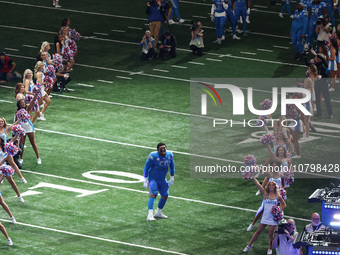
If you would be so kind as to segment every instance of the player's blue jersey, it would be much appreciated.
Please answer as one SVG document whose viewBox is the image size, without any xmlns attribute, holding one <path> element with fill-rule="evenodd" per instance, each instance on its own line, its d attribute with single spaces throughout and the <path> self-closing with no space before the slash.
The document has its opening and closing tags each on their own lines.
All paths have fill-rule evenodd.
<svg viewBox="0 0 340 255">
<path fill-rule="evenodd" d="M 304 10 L 303 9 L 300 13 L 298 10 L 296 10 L 293 15 L 292 27 L 291 28 L 291 33 L 294 33 L 300 30 L 302 30 L 302 34 L 307 34 L 308 22 L 308 13 Z"/>
<path fill-rule="evenodd" d="M 165 180 L 168 172 L 169 167 L 170 169 L 170 175 L 173 176 L 175 172 L 175 166 L 173 158 L 173 153 L 169 151 L 167 151 L 165 157 L 161 156 L 157 151 L 155 152 L 150 153 L 145 165 L 144 170 L 144 177 L 148 177 L 149 180 Z"/>
<path fill-rule="evenodd" d="M 321 0 L 322 2 L 326 3 L 328 9 L 329 8 L 333 8 L 334 2 L 333 0 Z"/>
<path fill-rule="evenodd" d="M 224 7 L 223 6 L 223 2 L 225 2 L 225 0 L 213 0 L 213 4 L 214 3 L 216 8 L 215 11 L 217 13 L 222 13 L 226 11 Z"/>
<path fill-rule="evenodd" d="M 306 10 L 307 11 L 309 6 L 311 6 L 313 1 L 314 0 L 302 0 L 299 2 L 304 4 L 304 10 Z"/>
<path fill-rule="evenodd" d="M 246 7 L 247 5 L 248 0 L 235 0 L 236 6 L 239 7 Z"/>
<path fill-rule="evenodd" d="M 326 3 L 322 2 L 318 3 L 320 4 L 313 4 L 310 6 L 309 6 L 308 10 L 312 11 L 311 12 L 310 19 L 316 21 L 321 14 L 322 16 L 322 10 L 323 12 L 324 8 L 327 8 Z"/>
</svg>

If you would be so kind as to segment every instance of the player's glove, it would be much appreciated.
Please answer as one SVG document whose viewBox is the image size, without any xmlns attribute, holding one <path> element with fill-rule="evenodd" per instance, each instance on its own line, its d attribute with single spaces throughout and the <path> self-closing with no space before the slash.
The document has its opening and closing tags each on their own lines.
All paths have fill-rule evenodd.
<svg viewBox="0 0 340 255">
<path fill-rule="evenodd" d="M 169 186 L 172 186 L 174 183 L 174 176 L 170 176 L 170 181 L 168 183 Z"/>
<path fill-rule="evenodd" d="M 215 17 L 212 13 L 210 16 L 212 22 L 214 22 L 215 18 Z"/>
<path fill-rule="evenodd" d="M 143 186 L 144 188 L 148 188 L 149 184 L 149 182 L 148 178 L 144 178 Z"/>
<path fill-rule="evenodd" d="M 250 13 L 250 8 L 248 8 L 246 12 L 247 15 L 251 14 Z"/>
</svg>

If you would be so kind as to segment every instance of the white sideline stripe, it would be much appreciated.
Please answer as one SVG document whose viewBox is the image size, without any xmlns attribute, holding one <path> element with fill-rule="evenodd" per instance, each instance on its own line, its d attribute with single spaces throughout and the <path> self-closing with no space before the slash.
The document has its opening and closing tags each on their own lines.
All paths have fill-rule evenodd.
<svg viewBox="0 0 340 255">
<path fill-rule="evenodd" d="M 113 29 L 110 31 L 115 32 L 125 33 L 127 31 L 121 30 L 115 30 Z"/>
<path fill-rule="evenodd" d="M 118 78 L 123 79 L 132 80 L 132 78 L 123 76 L 115 76 Z"/>
<path fill-rule="evenodd" d="M 121 145 L 134 147 L 153 150 L 155 149 L 152 147 L 145 146 L 133 144 L 126 143 L 104 139 L 96 138 L 73 134 L 62 132 L 57 131 L 47 130 L 36 128 L 35 129 L 35 130 L 50 133 L 64 135 L 78 138 L 82 138 L 97 141 L 115 144 Z M 244 164 L 244 162 L 240 161 L 231 160 L 219 158 L 208 156 L 196 154 L 191 154 L 186 152 L 182 152 L 170 150 L 174 153 L 177 154 L 193 156 L 203 158 L 218 160 L 228 162 L 236 163 L 240 164 Z"/>
<path fill-rule="evenodd" d="M 81 11 L 68 9 L 62 9 L 62 11 L 74 12 L 79 13 L 94 15 L 104 16 L 120 18 L 140 20 L 147 21 L 147 19 L 141 18 L 132 17 L 107 14 L 103 13 L 98 13 Z M 11 4 L 27 6 L 31 7 L 40 8 L 51 9 L 56 10 L 55 8 L 42 6 L 32 5 L 29 4 L 15 3 L 4 1 L 0 1 L 0 3 L 4 3 Z M 274 37 L 279 38 L 290 39 L 290 37 L 286 36 L 275 35 L 256 32 L 250 32 L 250 34 L 261 35 L 269 37 Z M 252 9 L 255 11 L 267 13 L 272 13 L 276 15 L 277 15 L 277 12 L 263 11 Z M 215 27 L 203 26 L 201 27 L 215 30 Z M 188 24 L 181 24 L 187 26 L 191 26 Z M 143 24 L 147 26 L 150 24 Z M 83 36 L 84 39 L 88 39 L 87 38 Z M 139 28 L 134 28 L 137 29 L 142 30 Z M 210 4 L 207 6 L 211 6 Z M 55 34 L 55 32 L 52 33 Z M 230 31 L 232 30 L 227 30 Z"/>
<path fill-rule="evenodd" d="M 0 100 L 0 102 L 10 103 L 14 103 L 13 102 L 4 100 Z"/>
<path fill-rule="evenodd" d="M 329 135 L 327 134 L 313 133 L 313 135 L 316 135 L 328 137 L 336 138 L 340 139 L 340 137 L 338 136 Z"/>
<path fill-rule="evenodd" d="M 93 32 L 93 34 L 100 35 L 108 36 L 110 34 L 105 33 L 95 32 Z"/>
<path fill-rule="evenodd" d="M 44 230 L 46 230 L 61 233 L 76 236 L 83 237 L 91 239 L 109 242 L 119 244 L 135 247 L 151 250 L 159 251 L 161 252 L 173 254 L 186 255 L 185 253 L 176 252 L 153 247 L 146 246 L 142 245 L 125 242 L 115 240 L 111 239 L 97 237 L 68 231 L 51 228 L 35 225 L 19 222 L 15 224 Z M 11 222 L 10 220 L 2 219 L 0 220 L 6 222 Z"/>
<path fill-rule="evenodd" d="M 99 80 L 96 81 L 104 83 L 108 83 L 112 84 L 113 82 L 113 81 Z"/>
<path fill-rule="evenodd" d="M 166 70 L 158 69 L 154 69 L 152 70 L 160 72 L 164 72 L 168 73 L 170 71 Z"/>
<path fill-rule="evenodd" d="M 76 90 L 68 88 L 68 90 L 74 92 Z"/>
<path fill-rule="evenodd" d="M 5 50 L 14 51 L 19 51 L 19 49 L 9 48 L 4 48 Z"/>
<path fill-rule="evenodd" d="M 270 52 L 275 52 L 273 50 L 263 49 L 256 49 L 259 51 Z"/>
<path fill-rule="evenodd" d="M 128 28 L 138 30 L 142 30 L 144 28 L 136 27 L 128 26 Z"/>
<path fill-rule="evenodd" d="M 24 170 L 20 170 L 23 172 L 39 175 L 61 179 L 79 182 L 91 184 L 108 187 L 119 189 L 123 190 L 136 192 L 139 193 L 149 194 L 149 192 L 135 189 L 127 188 L 119 186 L 110 185 L 110 184 L 99 183 L 77 179 L 65 177 L 42 173 L 34 171 Z M 257 210 L 250 209 L 241 207 L 232 206 L 221 204 L 199 200 L 180 197 L 174 196 L 169 196 L 169 198 L 171 198 L 185 201 L 198 203 L 202 204 L 215 206 L 222 207 L 230 209 L 234 209 L 243 211 L 252 212 L 257 212 Z M 296 219 L 304 221 L 310 221 L 310 219 L 305 219 L 296 217 L 288 216 L 287 217 Z"/>
<path fill-rule="evenodd" d="M 24 47 L 33 48 L 39 48 L 37 46 L 27 45 L 23 44 L 25 45 L 21 45 Z"/>
<path fill-rule="evenodd" d="M 207 54 L 216 56 L 221 57 L 228 57 L 232 58 L 241 59 L 245 60 L 262 62 L 267 63 L 277 64 L 281 65 L 285 65 L 301 67 L 305 68 L 307 66 L 297 64 L 289 63 L 274 61 L 259 59 L 242 57 L 240 56 L 234 56 L 230 54 L 223 55 L 214 53 L 207 53 Z M 133 45 L 138 45 L 138 43 L 134 42 L 130 42 L 115 40 L 102 38 L 88 37 L 88 39 L 100 40 L 103 41 L 115 42 Z M 18 29 L 31 31 L 42 32 L 46 33 L 55 34 L 55 32 L 49 32 L 40 30 L 21 28 L 8 26 L 0 25 L 0 27 L 13 28 Z M 188 52 L 190 52 L 190 50 L 177 48 L 177 50 Z M 83 36 L 84 38 L 86 37 L 84 36 Z M 35 58 L 30 58 L 33 59 Z"/>
<path fill-rule="evenodd" d="M 187 69 L 188 68 L 184 66 L 172 65 L 171 66 L 171 67 L 183 69 Z"/>
<path fill-rule="evenodd" d="M 289 49 L 289 47 L 283 46 L 281 46 L 273 45 L 274 48 Z"/>
<path fill-rule="evenodd" d="M 204 65 L 206 64 L 192 61 L 188 61 L 188 63 L 198 65 Z"/>
<path fill-rule="evenodd" d="M 206 58 L 206 60 L 211 61 L 221 62 L 223 60 L 217 59 Z"/>
<path fill-rule="evenodd" d="M 330 123 L 326 123 L 314 121 L 313 120 L 312 124 L 321 125 L 330 127 L 339 128 L 340 130 L 340 125 L 338 124 Z"/>
<path fill-rule="evenodd" d="M 256 55 L 256 53 L 248 52 L 239 52 L 242 54 L 255 55 Z"/>
<path fill-rule="evenodd" d="M 254 7 L 261 8 L 268 8 L 268 6 L 254 5 L 253 4 Z"/>
<path fill-rule="evenodd" d="M 0 1 L 0 3 L 4 3 L 9 4 L 18 5 L 31 7 L 40 8 L 53 10 L 65 12 L 72 12 L 86 14 L 92 15 L 96 15 L 110 17 L 131 19 L 138 20 L 147 21 L 147 19 L 143 18 L 130 17 L 124 16 L 116 15 L 101 13 L 92 12 L 76 10 L 63 8 L 61 9 L 53 7 L 42 6 L 29 4 L 22 3 L 18 3 L 6 1 Z"/>
<path fill-rule="evenodd" d="M 192 15 L 192 17 L 205 19 L 208 17 L 202 16 Z"/>
<path fill-rule="evenodd" d="M 90 85 L 79 83 L 76 85 L 87 87 L 96 87 L 94 85 Z"/>
</svg>

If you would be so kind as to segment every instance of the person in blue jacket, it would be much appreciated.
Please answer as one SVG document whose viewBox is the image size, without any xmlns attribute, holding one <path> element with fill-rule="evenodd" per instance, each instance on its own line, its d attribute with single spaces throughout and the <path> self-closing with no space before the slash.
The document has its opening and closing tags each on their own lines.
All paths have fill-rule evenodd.
<svg viewBox="0 0 340 255">
<path fill-rule="evenodd" d="M 308 7 L 309 24 L 308 28 L 308 32 L 307 41 L 310 45 L 312 47 L 313 47 L 314 37 L 314 35 L 316 27 L 316 23 L 320 15 L 324 14 L 325 16 L 327 13 L 326 3 L 322 2 L 320 1 L 322 0 L 313 0 L 312 4 L 309 6 Z"/>
<path fill-rule="evenodd" d="M 308 15 L 307 11 L 304 10 L 304 4 L 302 3 L 298 3 L 295 11 L 293 15 L 293 19 L 291 28 L 290 33 L 291 39 L 292 37 L 292 42 L 294 49 L 296 53 L 295 60 L 299 60 L 301 55 L 304 48 L 303 42 L 304 38 L 306 38 L 308 26 Z"/>
<path fill-rule="evenodd" d="M 240 17 L 242 17 L 243 27 L 243 36 L 247 36 L 246 29 L 247 24 L 246 19 L 247 15 L 251 14 L 250 13 L 250 0 L 235 0 L 235 7 L 234 9 L 236 24 Z M 232 2 L 234 6 L 234 1 L 232 1 Z"/>
<path fill-rule="evenodd" d="M 174 183 L 175 166 L 173 158 L 173 153 L 169 151 L 164 143 L 159 143 L 157 146 L 157 151 L 150 153 L 145 165 L 144 170 L 144 181 L 143 186 L 149 189 L 148 214 L 147 221 L 153 221 L 157 218 L 164 218 L 162 219 L 169 218 L 162 213 L 162 208 L 163 209 L 168 197 L 169 193 L 169 186 L 173 185 Z M 159 191 L 161 197 L 158 204 L 158 208 L 155 214 L 153 214 L 154 204 Z M 171 181 L 167 182 L 166 176 L 170 168 L 170 180 Z"/>
</svg>

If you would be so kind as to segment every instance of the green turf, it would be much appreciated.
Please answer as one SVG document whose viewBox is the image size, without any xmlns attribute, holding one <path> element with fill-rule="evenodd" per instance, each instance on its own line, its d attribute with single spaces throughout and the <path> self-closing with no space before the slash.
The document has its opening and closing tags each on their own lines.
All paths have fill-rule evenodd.
<svg viewBox="0 0 340 255">
<path fill-rule="evenodd" d="M 37 166 L 34 153 L 28 141 L 24 156 L 24 175 L 29 183 L 25 185 L 15 176 L 20 192 L 37 191 L 43 194 L 26 196 L 24 205 L 19 203 L 14 192 L 5 180 L 1 187 L 2 195 L 18 222 L 31 225 L 13 225 L 7 221 L 3 223 L 14 243 L 14 247 L 8 247 L 4 238 L 0 235 L 0 252 L 7 254 L 165 254 L 167 252 L 109 242 L 113 240 L 187 254 L 240 254 L 253 234 L 245 231 L 255 213 L 241 209 L 257 210 L 262 198 L 255 195 L 256 188 L 252 181 L 245 181 L 240 178 L 192 178 L 190 167 L 191 137 L 190 124 L 201 119 L 190 117 L 190 80 L 208 78 L 252 78 L 292 78 L 297 81 L 303 80 L 306 69 L 303 62 L 293 61 L 293 49 L 289 42 L 290 19 L 280 19 L 277 14 L 281 6 L 269 6 L 266 0 L 255 4 L 268 6 L 268 13 L 252 10 L 249 36 L 238 41 L 232 41 L 228 33 L 227 40 L 220 46 L 211 43 L 215 38 L 214 24 L 209 20 L 210 2 L 199 0 L 195 4 L 181 1 L 181 14 L 186 20 L 195 19 L 192 15 L 204 16 L 208 19 L 201 18 L 205 32 L 205 54 L 201 57 L 192 56 L 189 50 L 189 21 L 184 24 L 170 26 L 178 41 L 178 58 L 164 61 L 139 62 L 140 49 L 138 43 L 146 29 L 145 1 L 131 1 L 127 4 L 117 1 L 104 0 L 100 1 L 60 1 L 61 9 L 36 7 L 41 6 L 51 7 L 52 1 L 33 0 L 25 3 L 33 6 L 15 5 L 0 1 L 3 17 L 0 28 L 0 48 L 14 48 L 20 51 L 4 50 L 14 58 L 19 72 L 34 68 L 34 61 L 42 41 L 46 40 L 52 43 L 62 18 L 69 16 L 72 24 L 84 37 L 95 36 L 94 31 L 110 35 L 79 40 L 75 68 L 71 74 L 72 82 L 67 86 L 75 92 L 54 95 L 50 106 L 46 113 L 47 122 L 39 121 L 35 123 L 37 143 L 43 164 Z M 171 196 L 163 211 L 170 219 L 146 223 L 148 195 L 141 182 L 126 184 L 92 180 L 83 176 L 84 172 L 105 170 L 127 172 L 141 175 L 147 157 L 159 141 L 164 141 L 174 153 L 176 168 L 175 185 L 169 190 Z M 339 183 L 339 179 L 297 179 L 288 190 L 286 215 L 306 219 L 315 211 L 320 212 L 321 204 L 308 204 L 307 198 L 315 189 Z M 259 142 L 238 144 L 251 136 L 252 128 L 223 130 L 227 143 L 221 157 L 241 162 L 245 154 L 256 154 L 260 163 L 268 158 L 266 150 Z M 331 137 L 323 136 L 318 140 L 301 144 L 303 158 L 293 162 L 303 163 L 315 160 L 321 163 L 339 163 L 337 143 L 339 128 L 329 127 Z M 16 108 L 14 100 L 14 87 L 17 82 L 9 82 L 0 88 L 0 99 L 13 102 L 12 104 L 0 101 L 0 116 L 11 122 Z M 109 189 L 94 195 L 75 197 L 79 193 L 48 188 L 28 189 L 42 182 L 94 191 Z M 255 244 L 252 254 L 263 254 L 267 248 L 268 237 L 265 232 Z M 317 120 L 339 125 L 339 103 L 333 103 L 335 119 L 323 117 Z M 254 102 L 259 103 L 265 98 L 270 97 L 270 93 L 254 92 Z M 270 91 L 272 86 L 257 84 L 256 89 Z M 199 150 L 202 155 L 209 155 L 213 151 L 204 147 Z M 299 232 L 308 221 L 296 220 Z M 331 94 L 333 100 L 339 101 L 339 90 Z M 5 211 L 0 212 L 1 219 L 9 219 Z M 181 65 L 188 69 L 179 69 L 170 65 Z M 92 85 L 96 87 L 81 87 L 78 83 Z M 96 80 L 114 81 L 111 85 Z M 113 32 L 112 29 L 128 31 L 124 33 Z M 107 174 L 95 174 L 110 178 L 116 178 Z M 162 69 L 170 72 L 157 72 L 152 69 Z M 225 101 L 231 105 L 231 98 L 226 96 Z M 26 48 L 23 44 L 36 46 L 37 48 Z M 189 64 L 189 60 L 206 65 Z M 255 84 L 238 84 L 246 88 Z M 288 47 L 289 49 L 275 48 L 274 45 Z M 128 26 L 142 28 L 142 30 L 129 29 Z M 131 81 L 116 76 L 132 77 Z M 210 61 L 206 58 L 222 60 L 221 62 Z M 255 117 L 247 111 L 246 118 Z M 14 0 L 10 3 L 24 3 L 20 0 Z M 257 55 L 248 55 L 240 52 L 251 52 Z M 257 49 L 266 49 L 274 52 L 264 52 Z M 54 230 L 68 231 L 72 233 L 55 232 Z M 116 177 L 125 180 L 132 180 L 124 177 Z M 55 53 L 52 45 L 50 52 Z M 37 228 L 32 225 L 51 229 Z"/>
</svg>

